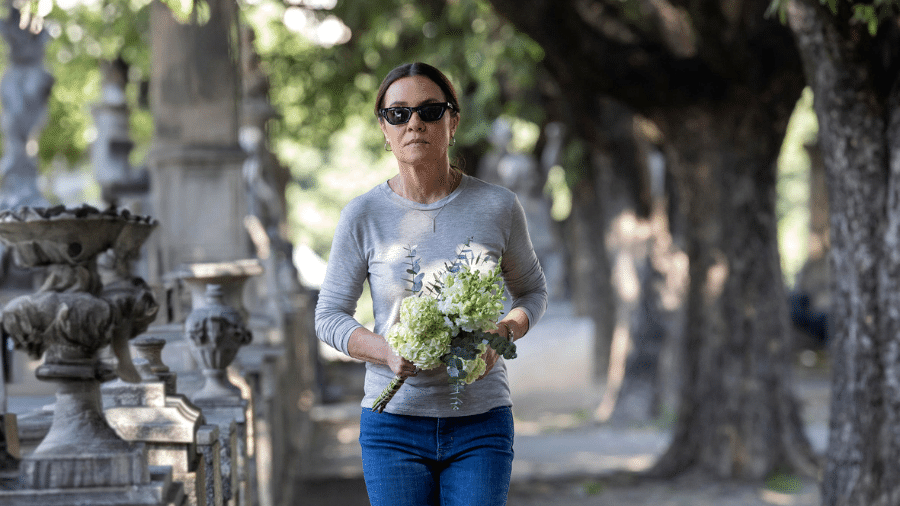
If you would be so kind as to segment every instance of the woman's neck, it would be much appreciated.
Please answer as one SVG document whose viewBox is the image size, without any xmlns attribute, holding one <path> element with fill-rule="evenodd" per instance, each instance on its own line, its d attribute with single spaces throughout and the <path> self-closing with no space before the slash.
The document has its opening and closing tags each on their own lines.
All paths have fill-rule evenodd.
<svg viewBox="0 0 900 506">
<path fill-rule="evenodd" d="M 424 204 L 429 204 L 444 198 L 454 191 L 461 179 L 461 175 L 448 166 L 441 168 L 436 168 L 428 170 L 401 166 L 399 173 L 388 181 L 391 188 L 398 195 L 412 201 Z"/>
</svg>

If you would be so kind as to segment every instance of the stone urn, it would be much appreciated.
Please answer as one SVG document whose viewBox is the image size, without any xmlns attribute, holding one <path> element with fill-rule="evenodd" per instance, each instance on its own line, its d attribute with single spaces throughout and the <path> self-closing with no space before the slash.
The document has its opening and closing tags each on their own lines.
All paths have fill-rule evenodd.
<svg viewBox="0 0 900 506">
<path fill-rule="evenodd" d="M 240 348 L 252 342 L 252 334 L 246 324 L 247 314 L 242 301 L 243 290 L 247 279 L 262 273 L 262 266 L 256 260 L 241 260 L 232 262 L 189 264 L 178 271 L 177 276 L 185 282 L 191 291 L 192 309 L 185 321 L 185 331 L 192 353 L 202 369 L 206 381 L 201 389 L 191 395 L 191 400 L 203 407 L 234 404 L 241 399 L 241 391 L 227 378 L 227 368 L 234 360 Z"/>
<path fill-rule="evenodd" d="M 240 348 L 252 341 L 252 334 L 246 326 L 240 312 L 232 306 L 225 304 L 221 285 L 211 283 L 207 288 L 203 303 L 193 309 L 185 321 L 186 334 L 190 342 L 192 352 L 202 368 L 205 382 L 202 388 L 190 397 L 201 405 L 220 400 L 241 398 L 241 390 L 231 383 L 227 376 L 227 368 L 234 360 Z"/>
<path fill-rule="evenodd" d="M 21 208 L 0 213 L 0 242 L 13 251 L 14 261 L 21 267 L 46 266 L 47 279 L 36 293 L 15 298 L 7 304 L 0 319 L 3 332 L 11 336 L 17 348 L 44 362 L 35 371 L 39 379 L 57 383 L 57 398 L 52 424 L 48 434 L 32 454 L 24 458 L 20 470 L 20 485 L 29 489 L 135 486 L 149 483 L 148 467 L 142 447 L 136 447 L 118 437 L 106 422 L 101 410 L 100 383 L 115 378 L 116 372 L 98 358 L 98 350 L 110 344 L 120 364 L 129 367 L 122 379 L 134 381 L 140 379 L 133 367 L 127 341 L 143 332 L 155 317 L 158 307 L 152 293 L 142 279 L 123 276 L 120 284 L 104 287 L 97 269 L 97 256 L 111 248 L 121 254 L 134 253 L 156 225 L 155 220 L 114 209 L 100 211 L 89 206 L 74 208 L 59 206 L 50 208 Z"/>
</svg>

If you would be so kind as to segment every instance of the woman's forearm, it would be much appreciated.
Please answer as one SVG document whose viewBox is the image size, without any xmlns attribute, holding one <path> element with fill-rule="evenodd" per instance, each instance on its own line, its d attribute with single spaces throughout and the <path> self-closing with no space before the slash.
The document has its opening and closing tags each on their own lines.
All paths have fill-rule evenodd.
<svg viewBox="0 0 900 506">
<path fill-rule="evenodd" d="M 383 336 L 374 333 L 360 326 L 351 335 L 348 342 L 348 351 L 351 357 L 370 363 L 385 365 L 391 369 L 397 376 L 404 377 L 417 375 L 418 368 L 411 362 L 399 356 L 392 350 Z"/>
<path fill-rule="evenodd" d="M 363 327 L 358 327 L 351 335 L 348 342 L 348 351 L 351 357 L 367 362 L 384 365 L 388 365 L 388 359 L 394 354 L 387 342 L 382 336 L 374 333 Z"/>
<path fill-rule="evenodd" d="M 514 341 L 524 336 L 529 329 L 530 323 L 526 312 L 519 308 L 514 308 L 502 319 L 500 327 L 503 328 L 504 324 L 509 326 L 509 328 L 512 332 Z"/>
</svg>

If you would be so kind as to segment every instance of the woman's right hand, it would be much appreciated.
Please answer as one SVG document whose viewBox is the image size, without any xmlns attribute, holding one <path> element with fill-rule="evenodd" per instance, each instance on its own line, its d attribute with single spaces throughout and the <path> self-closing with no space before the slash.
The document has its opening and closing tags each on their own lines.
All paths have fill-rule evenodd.
<svg viewBox="0 0 900 506">
<path fill-rule="evenodd" d="M 411 362 L 401 357 L 395 353 L 391 353 L 387 360 L 388 367 L 393 371 L 395 375 L 403 378 L 416 375 L 418 371 L 417 367 Z"/>
</svg>

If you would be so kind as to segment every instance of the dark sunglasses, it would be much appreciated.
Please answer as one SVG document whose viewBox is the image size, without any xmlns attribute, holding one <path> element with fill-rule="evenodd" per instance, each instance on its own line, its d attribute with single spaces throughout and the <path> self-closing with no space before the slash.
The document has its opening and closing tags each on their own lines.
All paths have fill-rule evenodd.
<svg viewBox="0 0 900 506">
<path fill-rule="evenodd" d="M 450 102 L 444 103 L 431 103 L 415 107 L 392 107 L 379 109 L 379 113 L 390 125 L 398 125 L 407 123 L 411 118 L 413 112 L 418 113 L 421 120 L 427 122 L 434 122 L 440 120 L 447 109 L 456 110 Z"/>
</svg>

